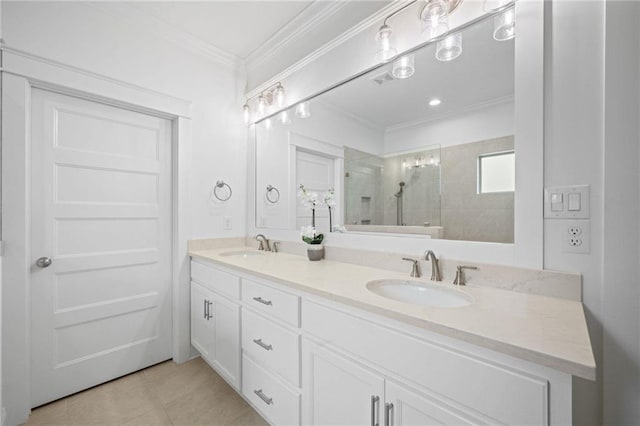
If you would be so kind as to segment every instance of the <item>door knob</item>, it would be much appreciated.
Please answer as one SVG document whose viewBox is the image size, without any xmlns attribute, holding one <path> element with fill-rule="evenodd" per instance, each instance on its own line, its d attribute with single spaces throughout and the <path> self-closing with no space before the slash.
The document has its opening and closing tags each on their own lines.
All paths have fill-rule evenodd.
<svg viewBox="0 0 640 426">
<path fill-rule="evenodd" d="M 36 261 L 36 265 L 41 268 L 45 268 L 49 267 L 52 263 L 52 259 L 51 259 L 48 257 L 41 257 Z"/>
</svg>

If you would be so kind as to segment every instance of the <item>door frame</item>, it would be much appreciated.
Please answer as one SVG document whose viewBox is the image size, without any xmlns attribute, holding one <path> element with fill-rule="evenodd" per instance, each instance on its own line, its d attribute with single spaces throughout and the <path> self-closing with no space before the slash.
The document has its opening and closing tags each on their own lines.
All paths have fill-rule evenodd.
<svg viewBox="0 0 640 426">
<path fill-rule="evenodd" d="M 294 198 L 298 192 L 297 183 L 297 152 L 300 151 L 319 156 L 325 157 L 334 161 L 334 181 L 335 185 L 334 192 L 335 198 L 340 201 L 334 209 L 334 223 L 342 225 L 344 222 L 343 205 L 344 169 L 344 146 L 339 146 L 310 137 L 303 134 L 289 131 L 288 133 L 289 145 L 289 192 Z M 289 229 L 297 229 L 296 225 L 297 221 L 297 202 L 289 202 Z"/>
<path fill-rule="evenodd" d="M 191 148 L 191 102 L 77 68 L 2 46 L 2 236 L 5 249 L 2 268 L 2 348 L 2 402 L 7 414 L 6 424 L 19 424 L 27 420 L 30 412 L 31 315 L 30 300 L 32 257 L 30 244 L 31 205 L 30 177 L 31 173 L 31 105 L 32 89 L 38 88 L 168 119 L 172 121 L 171 162 L 171 236 L 172 352 L 174 360 L 180 364 L 190 358 L 189 299 L 189 269 L 187 242 L 190 238 L 188 220 L 188 174 Z"/>
</svg>

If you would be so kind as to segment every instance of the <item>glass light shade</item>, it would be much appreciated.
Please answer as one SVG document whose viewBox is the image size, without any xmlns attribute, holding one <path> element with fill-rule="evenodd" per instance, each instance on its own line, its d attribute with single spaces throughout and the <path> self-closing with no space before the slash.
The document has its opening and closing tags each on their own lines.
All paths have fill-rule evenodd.
<svg viewBox="0 0 640 426">
<path fill-rule="evenodd" d="M 285 104 L 285 91 L 282 85 L 278 84 L 273 93 L 273 97 L 275 101 L 276 106 L 279 107 L 283 107 Z"/>
<path fill-rule="evenodd" d="M 279 114 L 279 119 L 282 124 L 289 124 L 290 122 L 289 114 L 287 110 L 283 111 Z"/>
<path fill-rule="evenodd" d="M 512 39 L 515 37 L 515 11 L 512 7 L 503 13 L 502 13 L 494 18 L 494 29 L 493 38 L 498 41 L 504 41 Z"/>
<path fill-rule="evenodd" d="M 446 33 L 449 29 L 448 20 L 448 15 L 443 17 L 435 17 L 427 21 L 423 21 L 423 27 L 422 32 L 424 37 L 428 40 L 436 38 Z"/>
<path fill-rule="evenodd" d="M 412 54 L 403 56 L 394 62 L 393 66 L 392 73 L 395 78 L 401 79 L 405 79 L 410 77 L 414 74 L 415 70 L 415 55 Z"/>
<path fill-rule="evenodd" d="M 460 32 L 449 35 L 444 39 L 437 43 L 436 52 L 436 58 L 440 61 L 450 61 L 456 59 L 462 52 L 462 33 Z"/>
<path fill-rule="evenodd" d="M 251 113 L 250 108 L 248 104 L 245 104 L 243 107 L 243 118 L 246 125 L 249 125 L 251 121 Z"/>
<path fill-rule="evenodd" d="M 306 118 L 310 117 L 310 105 L 308 101 L 307 102 L 303 102 L 297 105 L 295 109 L 295 113 L 296 117 L 301 118 Z"/>
<path fill-rule="evenodd" d="M 428 0 L 421 12 L 420 17 L 423 22 L 425 22 L 435 17 L 442 18 L 448 15 L 449 11 L 449 2 L 446 0 Z"/>
<path fill-rule="evenodd" d="M 376 62 L 384 62 L 396 56 L 397 52 L 394 46 L 393 38 L 393 34 L 391 29 L 388 25 L 383 25 L 379 30 L 376 36 L 377 47 L 376 52 L 375 58 Z"/>
<path fill-rule="evenodd" d="M 267 105 L 267 103 L 265 97 L 261 94 L 258 98 L 257 106 L 257 110 L 260 115 L 264 115 L 266 111 Z"/>
</svg>

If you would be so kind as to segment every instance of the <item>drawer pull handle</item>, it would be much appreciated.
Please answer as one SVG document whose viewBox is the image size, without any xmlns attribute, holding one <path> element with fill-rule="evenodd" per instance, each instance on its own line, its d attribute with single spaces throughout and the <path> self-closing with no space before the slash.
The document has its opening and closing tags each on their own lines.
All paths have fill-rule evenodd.
<svg viewBox="0 0 640 426">
<path fill-rule="evenodd" d="M 208 315 L 207 312 L 208 304 L 206 299 L 203 299 L 203 315 L 205 320 L 207 320 Z"/>
<path fill-rule="evenodd" d="M 385 426 L 391 426 L 393 425 L 393 421 L 392 414 L 394 406 L 393 403 L 385 403 Z"/>
<path fill-rule="evenodd" d="M 371 426 L 379 426 L 378 415 L 378 411 L 377 407 L 380 399 L 378 395 L 372 395 L 371 398 Z"/>
<path fill-rule="evenodd" d="M 270 300 L 266 300 L 261 297 L 253 297 L 253 301 L 254 300 L 260 303 L 271 307 L 272 303 Z"/>
<path fill-rule="evenodd" d="M 268 405 L 273 405 L 273 399 L 268 397 L 263 393 L 262 389 L 257 389 L 259 390 L 254 390 L 254 393 Z"/>
<path fill-rule="evenodd" d="M 211 313 L 211 306 L 214 304 L 210 301 L 206 301 L 207 305 L 207 309 L 206 311 L 207 315 L 206 319 L 209 320 L 214 317 L 213 316 Z"/>
<path fill-rule="evenodd" d="M 253 342 L 264 349 L 268 351 L 269 351 L 273 350 L 272 345 L 268 344 L 266 344 L 261 340 L 263 339 L 253 339 Z"/>
</svg>

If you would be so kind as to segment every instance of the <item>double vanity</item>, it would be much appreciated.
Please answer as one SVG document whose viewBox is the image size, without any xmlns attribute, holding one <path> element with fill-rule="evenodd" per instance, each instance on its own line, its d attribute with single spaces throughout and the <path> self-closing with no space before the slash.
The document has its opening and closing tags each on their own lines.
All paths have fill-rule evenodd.
<svg viewBox="0 0 640 426">
<path fill-rule="evenodd" d="M 191 342 L 206 361 L 273 425 L 369 424 L 373 425 L 458 424 L 572 424 L 572 376 L 595 379 L 595 366 L 581 301 L 473 285 L 453 286 L 450 280 L 434 283 L 424 278 L 409 278 L 409 274 L 330 260 L 311 262 L 299 255 L 259 251 L 245 247 L 191 250 Z"/>
</svg>

